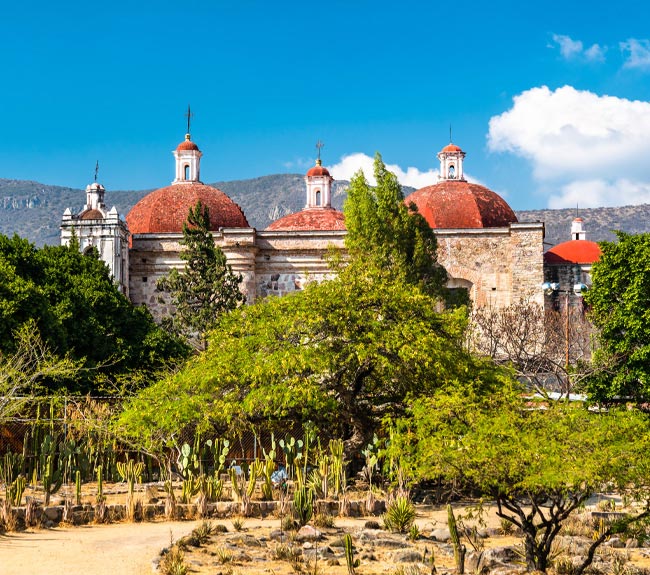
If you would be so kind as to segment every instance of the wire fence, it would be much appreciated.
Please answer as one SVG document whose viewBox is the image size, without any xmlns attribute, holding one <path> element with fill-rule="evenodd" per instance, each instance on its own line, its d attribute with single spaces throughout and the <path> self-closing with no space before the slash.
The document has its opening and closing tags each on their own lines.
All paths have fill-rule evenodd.
<svg viewBox="0 0 650 575">
<path fill-rule="evenodd" d="M 152 481 L 163 479 L 170 471 L 178 473 L 182 447 L 185 442 L 192 448 L 197 462 L 207 471 L 220 465 L 214 452 L 206 448 L 206 440 L 226 439 L 230 442 L 224 467 L 235 465 L 244 466 L 256 459 L 262 459 L 271 452 L 275 436 L 268 430 L 248 430 L 233 436 L 204 433 L 198 436 L 189 428 L 175 440 L 175 446 L 156 456 L 137 449 L 123 441 L 112 432 L 109 423 L 121 410 L 124 398 L 118 397 L 43 396 L 39 397 L 15 397 L 3 402 L 5 415 L 0 421 L 0 457 L 4 458 L 6 454 L 15 454 L 21 457 L 21 472 L 28 478 L 40 476 L 47 462 L 47 457 L 67 462 L 66 468 L 80 470 L 84 481 L 91 481 L 98 467 L 103 468 L 103 477 L 109 481 L 119 481 L 117 462 L 132 459 L 145 463 L 145 480 Z M 302 438 L 302 427 L 284 429 L 281 437 Z M 279 465 L 285 464 L 284 454 L 276 442 L 275 462 Z"/>
</svg>

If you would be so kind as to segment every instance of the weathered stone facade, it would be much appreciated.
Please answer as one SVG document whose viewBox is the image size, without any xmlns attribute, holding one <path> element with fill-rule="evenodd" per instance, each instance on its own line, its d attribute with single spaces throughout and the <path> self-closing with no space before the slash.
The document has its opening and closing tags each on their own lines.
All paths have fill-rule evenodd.
<svg viewBox="0 0 650 575">
<path fill-rule="evenodd" d="M 542 223 L 514 223 L 504 228 L 487 228 L 447 230 L 439 229 L 435 230 L 438 242 L 438 261 L 446 269 L 450 279 L 449 287 L 464 287 L 468 289 L 472 302 L 477 306 L 505 307 L 521 299 L 542 304 L 543 298 L 541 287 L 543 280 L 543 244 L 544 228 Z"/>
</svg>

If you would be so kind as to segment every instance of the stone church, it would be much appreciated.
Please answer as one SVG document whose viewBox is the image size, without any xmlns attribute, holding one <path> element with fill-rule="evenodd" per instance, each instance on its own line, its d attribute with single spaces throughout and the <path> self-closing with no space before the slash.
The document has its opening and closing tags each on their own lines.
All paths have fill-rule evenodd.
<svg viewBox="0 0 650 575">
<path fill-rule="evenodd" d="M 156 289 L 157 281 L 175 267 L 181 269 L 185 263 L 180 259 L 182 227 L 190 208 L 200 201 L 209 208 L 211 231 L 217 245 L 222 248 L 234 271 L 243 275 L 242 289 L 250 302 L 270 294 L 282 295 L 301 289 L 308 282 L 321 280 L 332 275 L 325 257 L 330 248 L 344 250 L 345 226 L 343 214 L 331 206 L 332 176 L 319 160 L 305 175 L 305 206 L 301 211 L 282 217 L 261 231 L 250 226 L 242 209 L 220 190 L 200 182 L 201 151 L 188 133 L 174 151 L 175 177 L 170 185 L 151 192 L 136 204 L 123 221 L 115 209 L 107 210 L 104 200 L 105 188 L 96 182 L 88 186 L 86 204 L 80 213 L 64 212 L 61 228 L 61 240 L 64 245 L 76 234 L 82 251 L 95 248 L 111 270 L 116 282 L 133 303 L 146 305 L 157 319 L 169 313 L 168 304 Z M 501 308 L 521 299 L 543 304 L 544 259 L 543 252 L 544 225 L 540 222 L 518 222 L 514 212 L 499 195 L 485 187 L 468 182 L 464 176 L 465 151 L 450 143 L 438 153 L 440 172 L 436 181 L 406 197 L 407 203 L 413 202 L 435 231 L 438 241 L 438 259 L 447 271 L 449 287 L 467 289 L 475 305 Z"/>
</svg>

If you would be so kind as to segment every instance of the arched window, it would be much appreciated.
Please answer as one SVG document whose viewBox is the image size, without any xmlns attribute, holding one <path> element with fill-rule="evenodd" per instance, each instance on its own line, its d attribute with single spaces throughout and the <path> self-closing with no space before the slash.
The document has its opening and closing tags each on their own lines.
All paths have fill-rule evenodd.
<svg viewBox="0 0 650 575">
<path fill-rule="evenodd" d="M 448 172 L 448 178 L 451 179 L 455 179 L 455 168 L 453 164 L 452 163 L 449 167 Z"/>
<path fill-rule="evenodd" d="M 186 164 L 184 167 L 184 180 L 189 180 L 190 178 L 190 169 L 189 165 Z"/>
<path fill-rule="evenodd" d="M 319 190 L 317 190 L 315 194 L 315 204 L 316 206 L 320 206 L 321 204 L 321 191 Z"/>
</svg>

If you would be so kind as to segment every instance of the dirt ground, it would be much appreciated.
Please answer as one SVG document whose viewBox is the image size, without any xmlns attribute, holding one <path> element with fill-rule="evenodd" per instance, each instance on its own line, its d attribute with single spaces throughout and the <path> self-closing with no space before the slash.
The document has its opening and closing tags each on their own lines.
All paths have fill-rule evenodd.
<svg viewBox="0 0 650 575">
<path fill-rule="evenodd" d="M 74 575 L 81 574 L 104 575 L 152 575 L 152 561 L 162 548 L 169 545 L 171 536 L 175 540 L 191 532 L 198 522 L 156 522 L 152 523 L 124 523 L 105 525 L 93 525 L 73 527 L 63 526 L 50 529 L 31 530 L 18 533 L 10 533 L 0 536 L 0 575 Z"/>
<path fill-rule="evenodd" d="M 275 517 L 262 518 L 245 518 L 239 532 L 231 519 L 211 519 L 211 523 L 225 525 L 227 532 L 214 535 L 209 543 L 198 548 L 189 547 L 184 554 L 192 575 L 222 574 L 243 575 L 282 575 L 295 573 L 297 569 L 286 560 L 276 559 L 273 555 L 278 546 L 286 543 L 303 551 L 313 545 L 321 550 L 328 545 L 333 551 L 329 563 L 321 559 L 318 572 L 330 575 L 348 575 L 345 559 L 335 541 L 348 532 L 352 534 L 357 555 L 361 562 L 357 572 L 366 575 L 396 573 L 395 564 L 398 556 L 406 552 L 435 554 L 438 570 L 453 567 L 453 556 L 449 545 L 436 543 L 430 537 L 407 543 L 405 537 L 382 531 L 376 532 L 377 540 L 368 542 L 361 535 L 367 520 L 381 521 L 381 517 L 335 518 L 333 527 L 321 529 L 326 538 L 315 544 L 293 541 L 290 533 L 284 541 L 272 540 L 271 533 L 280 529 L 280 519 Z M 153 573 L 153 563 L 163 548 L 191 532 L 203 521 L 172 522 L 157 521 L 141 523 L 118 523 L 106 525 L 62 526 L 49 529 L 31 529 L 25 532 L 0 535 L 0 575 L 71 575 L 91 573 L 95 575 L 149 575 Z M 447 528 L 447 513 L 445 507 L 418 506 L 416 522 L 422 534 L 428 537 L 434 530 Z M 516 545 L 520 538 L 493 535 L 484 540 L 485 548 Z M 650 563 L 647 550 L 630 550 L 629 560 L 639 566 L 647 567 Z M 485 527 L 495 529 L 501 525 L 493 507 L 487 507 Z M 299 567 L 304 573 L 312 571 L 314 565 L 308 561 Z M 391 539 L 405 543 L 400 547 L 390 545 Z M 458 506 L 457 515 L 464 513 L 466 508 Z"/>
</svg>

